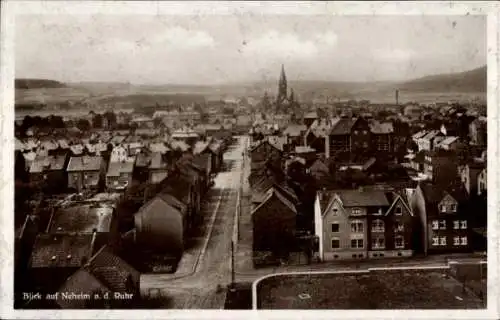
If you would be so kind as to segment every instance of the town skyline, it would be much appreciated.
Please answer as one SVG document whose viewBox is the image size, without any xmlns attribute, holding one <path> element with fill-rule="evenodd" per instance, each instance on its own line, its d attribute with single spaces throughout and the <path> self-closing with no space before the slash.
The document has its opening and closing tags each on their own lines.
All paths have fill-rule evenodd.
<svg viewBox="0 0 500 320">
<path fill-rule="evenodd" d="M 206 16 L 202 17 L 182 16 L 134 16 L 133 21 L 123 16 L 105 16 L 34 15 L 20 17 L 16 23 L 16 34 L 24 35 L 16 39 L 16 78 L 45 78 L 65 82 L 117 82 L 139 84 L 177 84 L 190 85 L 274 81 L 278 70 L 284 63 L 289 81 L 309 80 L 351 82 L 404 81 L 441 73 L 462 72 L 486 65 L 486 18 L 481 16 L 412 16 L 340 17 L 318 16 L 308 17 L 286 16 Z"/>
</svg>

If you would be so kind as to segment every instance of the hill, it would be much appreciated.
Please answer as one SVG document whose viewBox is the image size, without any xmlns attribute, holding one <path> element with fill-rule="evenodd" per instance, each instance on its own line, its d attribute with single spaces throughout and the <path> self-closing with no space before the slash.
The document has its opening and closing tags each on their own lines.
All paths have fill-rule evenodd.
<svg viewBox="0 0 500 320">
<path fill-rule="evenodd" d="M 31 89 L 52 88 L 63 88 L 67 86 L 63 83 L 57 81 L 44 79 L 15 79 L 15 89 Z"/>
<path fill-rule="evenodd" d="M 398 84 L 397 86 L 401 91 L 418 92 L 459 92 L 463 93 L 468 92 L 487 92 L 487 67 L 483 66 L 469 71 L 447 74 L 441 74 L 428 76 Z"/>
</svg>

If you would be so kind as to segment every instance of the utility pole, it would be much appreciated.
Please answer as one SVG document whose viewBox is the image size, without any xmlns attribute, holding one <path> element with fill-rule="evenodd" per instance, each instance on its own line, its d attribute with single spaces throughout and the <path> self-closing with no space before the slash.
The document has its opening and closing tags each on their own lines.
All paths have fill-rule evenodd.
<svg viewBox="0 0 500 320">
<path fill-rule="evenodd" d="M 232 240 L 231 243 L 231 281 L 230 288 L 233 289 L 234 289 L 235 284 L 235 280 L 234 259 L 234 240 Z"/>
</svg>

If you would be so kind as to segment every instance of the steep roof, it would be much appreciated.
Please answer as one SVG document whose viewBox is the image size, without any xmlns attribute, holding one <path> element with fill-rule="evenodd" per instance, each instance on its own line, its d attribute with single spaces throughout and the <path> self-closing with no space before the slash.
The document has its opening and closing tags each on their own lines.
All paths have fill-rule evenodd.
<svg viewBox="0 0 500 320">
<path fill-rule="evenodd" d="M 108 288 L 86 269 L 81 268 L 69 277 L 58 290 L 59 293 L 67 293 L 71 292 L 76 293 L 82 293 L 91 295 L 98 292 L 101 293 L 110 292 L 109 288 Z M 56 303 L 63 309 L 85 309 L 88 305 L 89 301 L 85 299 L 64 299 L 61 294 L 59 294 Z"/>
<path fill-rule="evenodd" d="M 99 171 L 101 167 L 102 162 L 104 161 L 102 157 L 98 156 L 93 157 L 91 156 L 83 156 L 79 157 L 71 157 L 68 165 L 67 170 L 68 172 L 81 171 Z"/>
<path fill-rule="evenodd" d="M 330 132 L 330 135 L 343 135 L 350 134 L 353 126 L 355 124 L 355 120 L 348 118 L 341 118 L 332 128 Z"/>
<path fill-rule="evenodd" d="M 270 188 L 267 192 L 265 197 L 261 203 L 252 211 L 252 215 L 256 212 L 260 210 L 262 208 L 274 197 L 276 198 L 282 203 L 289 209 L 296 214 L 297 210 L 294 204 L 287 199 L 280 191 L 274 188 Z"/>
</svg>

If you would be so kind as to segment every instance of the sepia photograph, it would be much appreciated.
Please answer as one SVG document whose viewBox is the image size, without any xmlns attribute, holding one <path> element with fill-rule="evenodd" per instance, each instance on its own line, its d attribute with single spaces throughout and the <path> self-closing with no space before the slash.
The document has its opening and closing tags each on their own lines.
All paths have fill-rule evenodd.
<svg viewBox="0 0 500 320">
<path fill-rule="evenodd" d="M 314 11 L 310 14 L 289 13 L 271 5 L 260 4 L 275 11 L 222 11 L 235 5 L 212 2 L 219 10 L 181 14 L 167 5 L 160 11 L 112 13 L 123 4 L 101 1 L 102 11 L 77 12 L 71 2 L 49 3 L 45 9 L 17 13 L 10 28 L 12 42 L 12 114 L 7 117 L 14 131 L 5 136 L 13 143 L 1 148 L 12 155 L 13 188 L 2 192 L 13 200 L 12 209 L 1 214 L 12 218 L 1 223 L 12 243 L 11 306 L 14 310 L 180 310 L 438 310 L 487 310 L 492 297 L 488 258 L 498 249 L 488 247 L 488 219 L 499 220 L 488 198 L 488 135 L 494 135 L 488 95 L 499 88 L 489 86 L 489 37 L 498 35 L 489 31 L 487 11 L 478 10 L 459 14 L 370 14 L 348 14 Z"/>
</svg>

